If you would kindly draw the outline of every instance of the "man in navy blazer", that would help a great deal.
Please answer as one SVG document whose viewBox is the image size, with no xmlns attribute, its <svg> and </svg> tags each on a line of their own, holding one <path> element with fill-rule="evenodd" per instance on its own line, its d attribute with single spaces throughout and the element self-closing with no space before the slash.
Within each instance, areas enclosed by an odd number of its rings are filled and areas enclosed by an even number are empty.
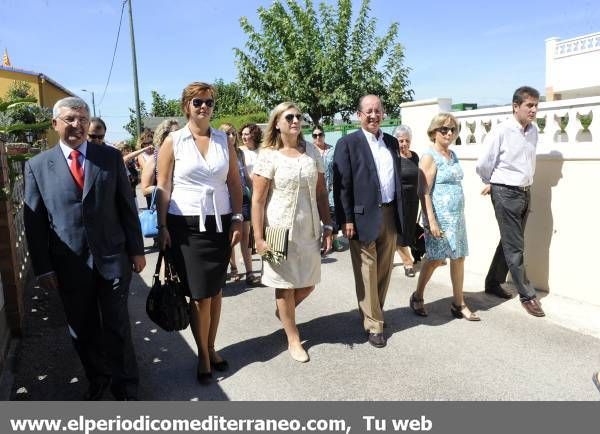
<svg viewBox="0 0 600 434">
<path fill-rule="evenodd" d="M 90 384 L 84 399 L 99 400 L 110 384 L 114 397 L 120 400 L 137 399 L 138 372 L 131 336 L 127 302 L 132 270 L 139 273 L 145 266 L 143 243 L 138 215 L 121 155 L 118 150 L 86 141 L 90 118 L 88 105 L 81 98 L 69 97 L 58 101 L 54 106 L 52 124 L 61 139 L 57 145 L 29 160 L 25 166 L 25 204 L 24 217 L 26 233 L 32 265 L 40 286 L 48 290 L 58 290 L 64 307 L 70 333 Z"/>
<path fill-rule="evenodd" d="M 383 308 L 392 270 L 397 234 L 401 232 L 403 223 L 399 151 L 399 145 L 394 137 L 381 131 L 380 126 L 384 113 L 383 104 L 377 95 L 366 95 L 361 98 L 358 105 L 358 116 L 362 129 L 341 138 L 335 147 L 333 167 L 334 173 L 333 190 L 337 221 L 346 237 L 350 240 L 350 249 L 359 309 L 370 344 L 378 348 L 386 345 L 386 339 L 383 333 L 384 320 Z"/>
</svg>

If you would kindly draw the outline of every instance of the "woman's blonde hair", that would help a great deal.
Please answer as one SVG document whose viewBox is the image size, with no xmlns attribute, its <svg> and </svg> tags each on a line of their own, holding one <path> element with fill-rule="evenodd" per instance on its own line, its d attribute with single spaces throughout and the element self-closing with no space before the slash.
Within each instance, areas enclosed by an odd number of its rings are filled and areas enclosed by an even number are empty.
<svg viewBox="0 0 600 434">
<path fill-rule="evenodd" d="M 228 134 L 233 131 L 234 137 L 234 147 L 236 150 L 239 149 L 239 137 L 238 133 L 236 129 L 232 124 L 228 123 L 224 123 L 219 126 L 219 130 L 223 131 L 227 134 Z"/>
<path fill-rule="evenodd" d="M 214 102 L 216 98 L 216 91 L 215 87 L 210 84 L 203 82 L 192 82 L 183 89 L 181 100 L 181 107 L 182 111 L 188 119 L 190 115 L 188 110 L 189 102 L 200 93 L 204 91 L 210 92 Z M 214 111 L 214 104 L 213 109 Z"/>
<path fill-rule="evenodd" d="M 166 119 L 161 122 L 156 128 L 154 134 L 153 140 L 153 144 L 156 149 L 159 149 L 162 144 L 171 131 L 173 126 L 179 127 L 178 121 L 174 119 Z"/>
<path fill-rule="evenodd" d="M 282 113 L 292 108 L 297 109 L 301 114 L 301 111 L 294 102 L 282 102 L 272 110 L 268 121 L 262 145 L 263 147 L 268 148 L 279 149 L 283 147 L 283 143 L 281 138 L 281 134 L 279 130 L 276 126 Z M 305 139 L 301 132 L 298 136 L 298 145 L 306 147 Z"/>
<path fill-rule="evenodd" d="M 459 133 L 459 125 L 457 120 L 452 114 L 448 113 L 438 113 L 432 120 L 427 130 L 427 134 L 432 142 L 435 142 L 435 134 L 437 129 L 444 127 L 455 128 L 451 141 L 452 142 L 458 137 Z"/>
</svg>

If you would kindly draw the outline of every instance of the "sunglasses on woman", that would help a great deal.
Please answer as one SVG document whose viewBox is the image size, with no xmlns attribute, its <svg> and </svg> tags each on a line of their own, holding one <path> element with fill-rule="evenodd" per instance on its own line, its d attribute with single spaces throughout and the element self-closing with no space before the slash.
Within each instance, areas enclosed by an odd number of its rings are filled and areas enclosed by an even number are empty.
<svg viewBox="0 0 600 434">
<path fill-rule="evenodd" d="M 214 100 L 212 99 L 206 99 L 206 100 L 199 98 L 193 98 L 192 101 L 192 105 L 197 108 L 201 107 L 204 103 L 208 108 L 212 108 L 214 104 Z"/>
<path fill-rule="evenodd" d="M 314 133 L 313 132 L 312 137 L 316 139 L 317 138 L 324 137 L 324 133 L 320 132 L 322 133 Z"/>
<path fill-rule="evenodd" d="M 292 113 L 288 114 L 283 118 L 289 123 L 292 123 L 295 117 L 297 119 L 295 120 L 301 121 L 302 119 L 302 115 L 300 114 L 290 114 Z"/>
<path fill-rule="evenodd" d="M 454 127 L 439 127 L 441 128 L 437 128 L 437 130 L 440 134 L 445 135 L 449 132 L 451 132 L 451 134 L 454 134 L 456 130 L 456 128 Z"/>
</svg>

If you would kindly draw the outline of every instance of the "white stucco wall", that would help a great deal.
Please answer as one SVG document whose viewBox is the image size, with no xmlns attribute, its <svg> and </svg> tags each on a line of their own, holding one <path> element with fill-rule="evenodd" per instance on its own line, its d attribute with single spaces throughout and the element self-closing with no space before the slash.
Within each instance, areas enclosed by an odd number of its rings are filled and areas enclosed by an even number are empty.
<svg viewBox="0 0 600 434">
<path fill-rule="evenodd" d="M 600 95 L 600 33 L 593 33 L 575 38 L 564 40 L 555 37 L 546 39 L 546 88 L 550 88 L 556 94 L 561 94 L 564 98 L 584 96 Z"/>
</svg>

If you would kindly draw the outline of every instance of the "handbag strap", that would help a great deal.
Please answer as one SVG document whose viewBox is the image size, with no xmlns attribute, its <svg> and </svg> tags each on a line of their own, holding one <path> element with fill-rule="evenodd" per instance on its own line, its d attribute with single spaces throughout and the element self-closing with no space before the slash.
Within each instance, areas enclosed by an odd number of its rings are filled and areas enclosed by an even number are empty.
<svg viewBox="0 0 600 434">
<path fill-rule="evenodd" d="M 151 201 L 149 209 L 154 210 L 156 209 L 156 204 L 155 200 L 157 189 L 157 188 L 158 187 L 154 186 L 152 194 Z"/>
<path fill-rule="evenodd" d="M 177 279 L 178 281 L 178 275 L 176 271 L 173 266 L 172 261 L 171 255 L 166 251 L 164 252 L 165 272 L 165 277 L 169 280 L 173 280 Z"/>
<path fill-rule="evenodd" d="M 154 278 L 159 277 L 161 267 L 164 257 L 164 251 L 160 249 L 158 258 L 155 269 Z"/>
</svg>

